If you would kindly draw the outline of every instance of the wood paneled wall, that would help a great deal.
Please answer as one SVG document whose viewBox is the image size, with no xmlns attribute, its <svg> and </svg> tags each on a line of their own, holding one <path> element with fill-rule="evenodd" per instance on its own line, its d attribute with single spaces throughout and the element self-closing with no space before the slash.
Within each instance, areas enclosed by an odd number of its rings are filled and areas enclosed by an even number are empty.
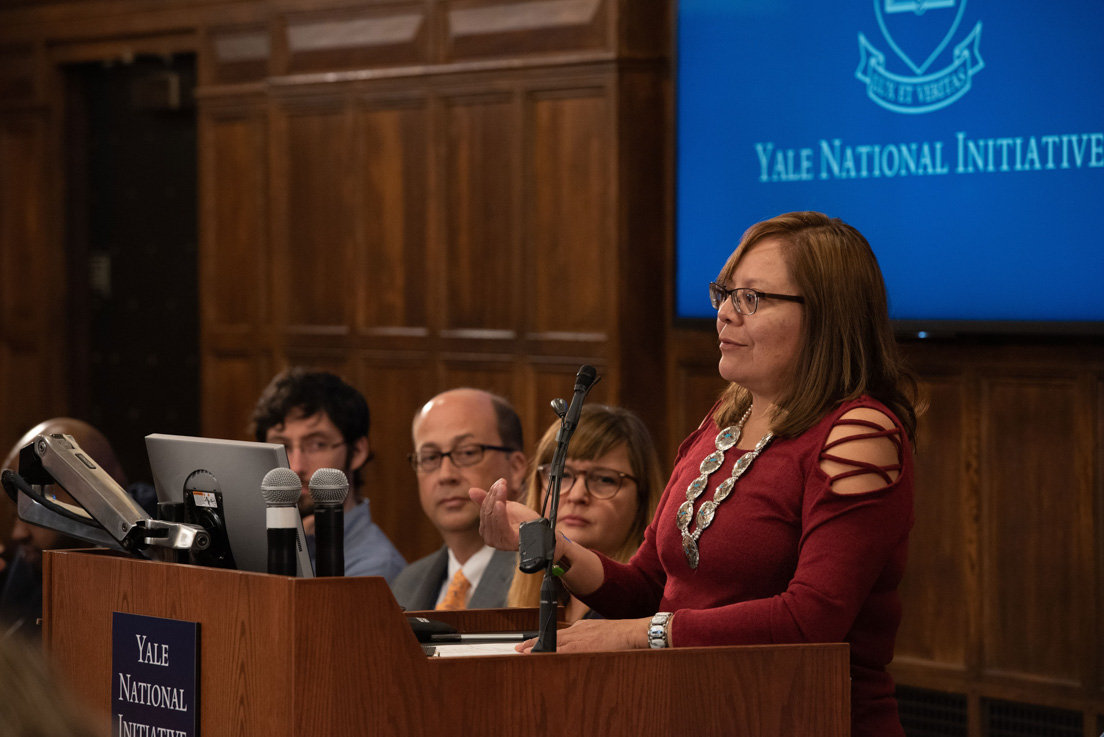
<svg viewBox="0 0 1104 737">
<path fill-rule="evenodd" d="M 910 562 L 902 592 L 906 614 L 899 634 L 895 671 L 902 682 L 967 694 L 981 724 L 996 700 L 1032 702 L 1083 714 L 1083 734 L 1099 735 L 1104 704 L 1104 517 L 1102 463 L 1104 348 L 1099 341 L 1061 343 L 1045 342 L 963 346 L 912 344 L 907 347 L 932 404 L 920 424 L 915 528 L 910 543 Z"/>
<path fill-rule="evenodd" d="M 0 461 L 23 433 L 42 420 L 64 412 L 66 397 L 56 389 L 65 381 L 64 350 L 64 295 L 47 287 L 60 275 L 64 280 L 64 263 L 54 243 L 56 221 L 51 217 L 57 205 L 52 186 L 56 182 L 50 116 L 31 103 L 29 70 L 35 68 L 28 55 L 17 51 L 6 55 L 0 46 L 0 93 L 10 94 L 15 102 L 7 111 L 0 107 L 0 426 L 3 430 L 0 451 Z M 9 548 L 14 511 L 5 493 L 0 495 L 0 546 Z M 12 64 L 5 74 L 6 60 Z"/>
<path fill-rule="evenodd" d="M 196 0 L 67 0 L 0 7 L 0 429 L 11 440 L 40 418 L 65 411 L 64 296 L 46 288 L 65 272 L 62 171 L 64 111 L 57 72 L 67 61 L 182 50 L 197 53 L 201 235 L 202 417 L 207 436 L 246 437 L 249 410 L 276 370 L 296 362 L 337 370 L 365 392 L 372 409 L 375 458 L 365 474 L 376 519 L 411 559 L 439 544 L 416 502 L 414 478 L 404 461 L 412 412 L 437 391 L 459 385 L 485 386 L 515 401 L 531 442 L 550 421 L 549 399 L 568 394 L 578 365 L 592 362 L 603 376 L 592 399 L 625 404 L 643 414 L 669 457 L 721 389 L 710 326 L 675 325 L 671 319 L 673 170 L 670 2 L 643 5 L 626 0 L 380 0 L 203 3 Z M 1033 704 L 1077 715 L 1084 737 L 1098 734 L 1104 712 L 1104 351 L 1098 342 L 1009 340 L 906 344 L 931 404 L 920 424 L 916 513 L 894 672 L 902 685 L 965 698 L 965 735 L 990 735 L 993 711 L 1006 701 Z"/>
<path fill-rule="evenodd" d="M 647 400 L 653 386 L 662 385 L 668 218 L 663 194 L 669 182 L 668 77 L 666 15 L 626 25 L 620 3 L 607 1 L 365 4 L 357 8 L 278 11 L 265 25 L 210 26 L 204 33 L 200 99 L 203 304 L 204 433 L 240 436 L 253 402 L 275 369 L 300 362 L 341 372 L 364 391 L 373 411 L 375 461 L 367 469 L 367 492 L 376 516 L 410 559 L 440 544 L 417 503 L 414 478 L 405 461 L 412 415 L 433 393 L 459 385 L 481 386 L 508 396 L 519 409 L 527 436 L 535 439 L 554 418 L 547 402 L 569 392 L 580 363 L 593 363 L 604 377 L 592 398 L 629 404 L 663 433 L 663 407 Z M 641 118 L 659 122 L 648 131 L 635 131 Z"/>
</svg>

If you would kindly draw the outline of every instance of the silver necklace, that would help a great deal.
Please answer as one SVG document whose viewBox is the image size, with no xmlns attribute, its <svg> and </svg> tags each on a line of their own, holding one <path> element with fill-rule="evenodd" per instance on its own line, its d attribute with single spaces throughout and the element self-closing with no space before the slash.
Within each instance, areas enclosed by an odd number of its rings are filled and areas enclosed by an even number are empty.
<svg viewBox="0 0 1104 737">
<path fill-rule="evenodd" d="M 759 441 L 753 449 L 742 456 L 735 463 L 730 476 L 718 485 L 711 500 L 705 501 L 695 515 L 693 509 L 694 501 L 707 489 L 708 477 L 723 465 L 727 450 L 735 446 L 740 440 L 743 428 L 751 414 L 751 406 L 736 424 L 722 429 L 715 439 L 715 450 L 704 458 L 699 467 L 701 475 L 689 484 L 686 491 L 686 501 L 677 509 L 676 522 L 682 536 L 683 549 L 691 569 L 696 569 L 699 562 L 699 551 L 697 542 L 703 532 L 712 522 L 717 508 L 731 493 L 736 483 L 773 439 L 773 432 L 769 431 Z M 691 532 L 689 528 L 692 520 L 696 520 L 696 528 Z"/>
</svg>

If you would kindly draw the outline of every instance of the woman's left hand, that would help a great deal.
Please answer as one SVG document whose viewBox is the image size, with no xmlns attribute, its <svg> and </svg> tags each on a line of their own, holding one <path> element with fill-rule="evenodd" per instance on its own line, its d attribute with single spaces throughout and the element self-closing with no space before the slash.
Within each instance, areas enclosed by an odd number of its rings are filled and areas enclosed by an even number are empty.
<svg viewBox="0 0 1104 737">
<path fill-rule="evenodd" d="M 574 624 L 557 632 L 557 652 L 597 652 L 648 648 L 647 631 L 652 618 L 647 617 L 642 619 L 616 620 L 592 619 L 580 620 Z M 519 644 L 516 648 L 519 652 L 530 653 L 537 639 L 531 639 Z"/>
<path fill-rule="evenodd" d="M 508 500 L 506 479 L 498 479 L 487 491 L 476 487 L 469 489 L 469 497 L 480 506 L 479 532 L 485 544 L 500 550 L 519 551 L 519 530 L 521 523 L 539 518 L 539 514 L 523 504 Z"/>
</svg>

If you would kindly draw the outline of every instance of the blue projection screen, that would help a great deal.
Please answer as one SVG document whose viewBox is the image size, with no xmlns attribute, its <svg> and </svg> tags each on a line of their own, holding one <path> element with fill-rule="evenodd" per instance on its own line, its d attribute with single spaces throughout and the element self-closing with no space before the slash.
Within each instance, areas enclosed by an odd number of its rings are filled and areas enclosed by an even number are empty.
<svg viewBox="0 0 1104 737">
<path fill-rule="evenodd" d="M 783 212 L 809 209 L 839 217 L 861 230 L 875 250 L 887 282 L 892 316 L 903 331 L 1104 333 L 1104 1 L 1018 2 L 971 0 L 866 0 L 844 3 L 755 0 L 679 0 L 677 54 L 677 317 L 715 318 L 706 290 L 748 225 Z"/>
</svg>

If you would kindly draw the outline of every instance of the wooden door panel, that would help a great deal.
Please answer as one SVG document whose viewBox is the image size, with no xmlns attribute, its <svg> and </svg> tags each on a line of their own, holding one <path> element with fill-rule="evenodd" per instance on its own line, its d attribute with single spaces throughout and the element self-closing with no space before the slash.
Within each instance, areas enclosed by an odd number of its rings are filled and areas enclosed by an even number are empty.
<svg viewBox="0 0 1104 737">
<path fill-rule="evenodd" d="M 526 136 L 527 162 L 527 244 L 532 265 L 525 276 L 526 308 L 531 311 L 530 327 L 537 336 L 584 333 L 603 339 L 610 327 L 616 243 L 612 227 L 612 200 L 609 147 L 609 97 L 601 87 L 535 93 L 526 100 L 529 129 Z"/>
<path fill-rule="evenodd" d="M 426 100 L 419 97 L 392 99 L 374 97 L 365 100 L 356 112 L 355 131 L 359 160 L 357 181 L 360 187 L 356 212 L 363 226 L 357 250 L 356 285 L 356 327 L 367 334 L 399 330 L 408 334 L 411 328 L 426 329 L 431 270 L 428 263 L 427 230 L 431 211 L 429 184 L 429 114 Z"/>
<path fill-rule="evenodd" d="M 1083 411 L 1076 382 L 1071 379 L 1029 376 L 991 379 L 982 382 L 981 491 L 983 577 L 982 588 L 982 648 L 985 672 L 1067 685 L 1081 684 L 1085 612 L 1090 603 L 1084 595 L 1086 581 L 1091 577 L 1082 553 L 1089 467 L 1076 461 L 1088 457 L 1081 450 L 1086 440 L 1077 430 L 1088 425 L 1077 418 Z"/>
<path fill-rule="evenodd" d="M 519 131 L 516 108 L 509 95 L 496 94 L 446 99 L 444 108 L 445 128 L 443 162 L 443 253 L 436 276 L 440 305 L 439 319 L 444 333 L 453 336 L 487 336 L 491 330 L 503 338 L 515 338 L 519 321 L 518 308 L 520 250 L 518 240 L 517 193 L 519 188 L 517 145 Z"/>
</svg>

